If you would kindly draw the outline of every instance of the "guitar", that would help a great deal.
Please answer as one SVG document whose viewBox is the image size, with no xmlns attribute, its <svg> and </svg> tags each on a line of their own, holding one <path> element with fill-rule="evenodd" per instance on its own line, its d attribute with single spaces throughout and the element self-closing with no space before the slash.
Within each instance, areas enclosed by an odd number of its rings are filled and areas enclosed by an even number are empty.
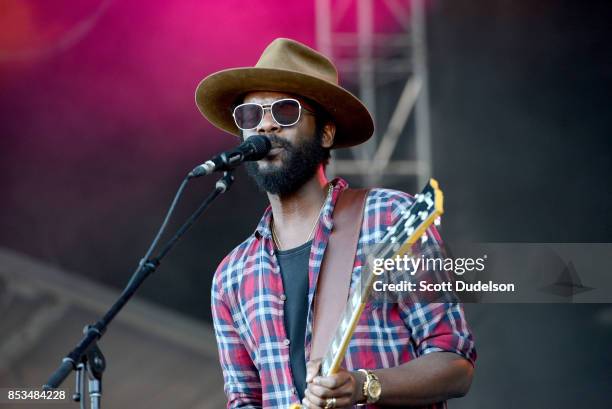
<svg viewBox="0 0 612 409">
<path fill-rule="evenodd" d="M 443 213 L 443 195 L 436 180 L 432 178 L 420 194 L 416 194 L 414 202 L 402 215 L 396 223 L 388 228 L 381 242 L 376 244 L 368 260 L 393 258 L 398 255 L 402 256 L 410 251 L 412 246 L 420 239 L 427 241 L 426 230 L 432 224 L 439 224 L 439 218 Z M 370 274 L 362 278 L 362 287 L 354 290 L 350 296 L 328 348 L 322 359 L 320 373 L 323 377 L 337 373 L 346 353 L 350 341 L 372 291 L 372 287 L 377 275 Z M 289 409 L 299 409 L 303 407 L 298 404 L 292 404 Z M 364 265 L 363 271 L 367 274 L 367 270 Z"/>
</svg>

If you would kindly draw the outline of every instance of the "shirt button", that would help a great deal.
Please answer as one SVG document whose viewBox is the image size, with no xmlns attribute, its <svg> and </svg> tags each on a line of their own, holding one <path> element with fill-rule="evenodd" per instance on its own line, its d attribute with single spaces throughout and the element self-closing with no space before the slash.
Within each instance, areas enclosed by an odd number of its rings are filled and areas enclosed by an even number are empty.
<svg viewBox="0 0 612 409">
<path fill-rule="evenodd" d="M 290 340 L 289 339 L 285 339 L 283 342 L 285 346 L 288 346 L 290 344 Z"/>
<path fill-rule="evenodd" d="M 285 294 L 281 294 L 283 295 L 280 295 L 280 299 L 281 301 L 285 301 L 287 298 Z"/>
</svg>

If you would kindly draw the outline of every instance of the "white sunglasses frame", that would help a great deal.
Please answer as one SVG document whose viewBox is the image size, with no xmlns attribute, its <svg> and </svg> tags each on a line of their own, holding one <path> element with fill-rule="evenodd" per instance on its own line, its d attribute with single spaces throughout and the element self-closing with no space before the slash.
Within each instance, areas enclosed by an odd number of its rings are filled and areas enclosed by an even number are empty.
<svg viewBox="0 0 612 409">
<path fill-rule="evenodd" d="M 234 120 L 234 122 L 238 129 L 245 131 L 256 129 L 260 126 L 264 119 L 266 110 L 269 109 L 272 118 L 276 124 L 282 127 L 288 127 L 293 126 L 298 123 L 301 118 L 302 109 L 303 110 L 308 113 L 314 114 L 314 112 L 302 106 L 299 100 L 292 98 L 283 98 L 273 102 L 269 104 L 264 105 L 252 102 L 243 103 L 235 107 L 232 112 L 232 116 Z M 256 105 L 262 108 L 263 112 L 262 117 L 260 121 L 255 127 L 251 128 L 243 128 L 238 125 L 235 114 L 236 110 L 241 107 L 247 105 Z M 283 101 L 295 101 L 298 105 L 298 117 L 296 121 L 290 124 L 284 125 L 279 123 L 274 116 L 272 109 L 272 106 L 277 103 Z"/>
</svg>

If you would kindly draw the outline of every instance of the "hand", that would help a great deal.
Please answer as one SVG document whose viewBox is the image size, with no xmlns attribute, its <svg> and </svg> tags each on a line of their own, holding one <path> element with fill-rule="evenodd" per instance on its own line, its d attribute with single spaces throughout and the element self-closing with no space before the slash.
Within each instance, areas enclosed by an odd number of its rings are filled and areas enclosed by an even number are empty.
<svg viewBox="0 0 612 409">
<path fill-rule="evenodd" d="M 325 377 L 319 375 L 321 359 L 311 361 L 306 364 L 307 374 L 306 378 L 307 386 L 302 404 L 305 408 L 312 409 L 325 409 L 327 399 L 336 398 L 335 408 L 349 408 L 362 400 L 363 396 L 362 392 L 364 377 L 360 372 L 350 372 L 343 368 L 333 375 Z"/>
</svg>

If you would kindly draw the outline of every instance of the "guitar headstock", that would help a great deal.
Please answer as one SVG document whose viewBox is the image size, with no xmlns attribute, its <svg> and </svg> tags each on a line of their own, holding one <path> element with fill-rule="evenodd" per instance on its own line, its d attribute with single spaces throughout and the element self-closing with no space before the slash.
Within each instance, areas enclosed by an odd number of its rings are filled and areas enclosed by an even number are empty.
<svg viewBox="0 0 612 409">
<path fill-rule="evenodd" d="M 405 231 L 408 237 L 404 239 L 404 243 L 398 252 L 402 252 L 405 246 L 409 246 L 415 243 L 425 232 L 430 225 L 439 222 L 439 218 L 443 213 L 443 194 L 439 187 L 439 183 L 432 177 L 421 193 L 417 194 L 413 204 L 402 216 L 402 227 Z"/>
<path fill-rule="evenodd" d="M 439 187 L 438 182 L 432 178 L 421 192 L 415 196 L 413 204 L 409 208 L 402 212 L 402 216 L 394 225 L 387 228 L 387 232 L 383 238 L 380 244 L 384 250 L 381 254 L 376 254 L 376 257 L 389 258 L 397 254 L 403 254 L 409 251 L 410 247 L 418 240 L 422 237 L 426 239 L 425 233 L 431 224 L 439 225 L 439 219 L 443 212 L 443 194 Z"/>
</svg>

